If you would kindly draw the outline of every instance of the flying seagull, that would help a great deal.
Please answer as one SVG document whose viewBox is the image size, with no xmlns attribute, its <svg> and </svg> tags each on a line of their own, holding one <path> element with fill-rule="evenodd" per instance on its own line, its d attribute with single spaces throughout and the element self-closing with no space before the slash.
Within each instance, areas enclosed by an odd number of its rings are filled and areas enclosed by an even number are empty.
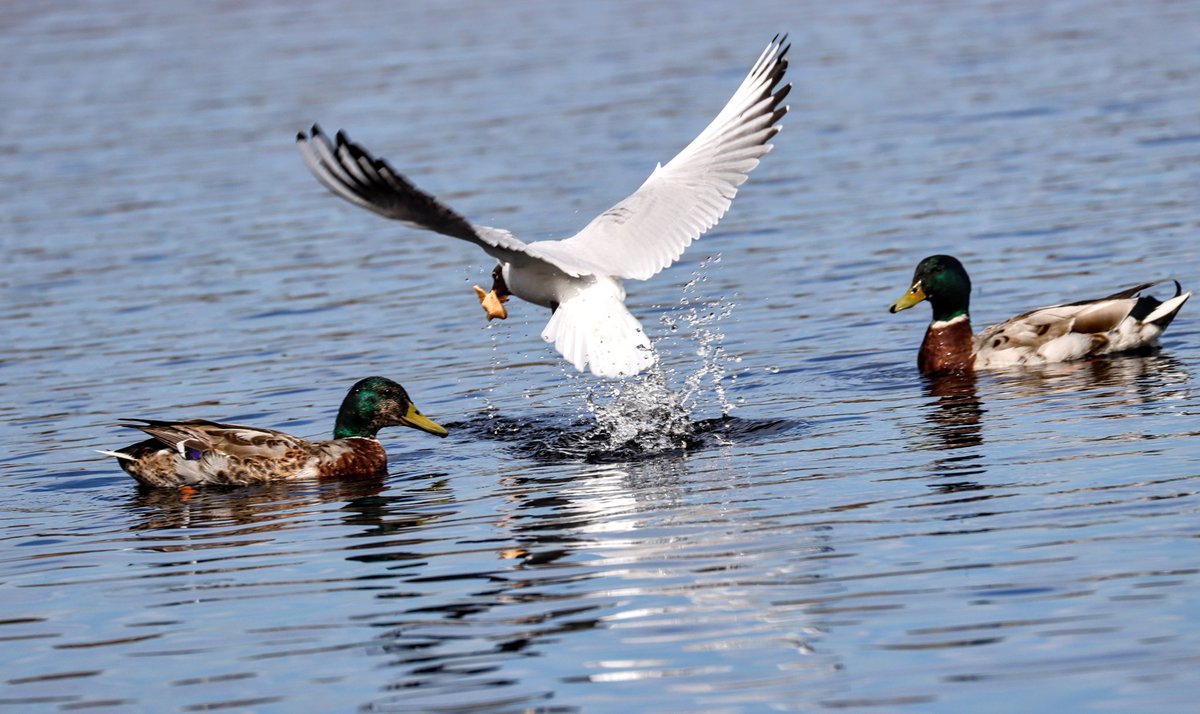
<svg viewBox="0 0 1200 714">
<path fill-rule="evenodd" d="M 768 142 L 780 129 L 779 122 L 789 109 L 783 103 L 791 84 L 782 84 L 789 45 L 784 34 L 771 41 L 723 109 L 699 135 L 666 165 L 659 164 L 638 190 L 602 213 L 571 238 L 524 243 L 507 230 L 474 224 L 411 183 L 385 160 L 377 158 L 339 131 L 332 142 L 318 126 L 297 135 L 297 146 L 311 172 L 332 192 L 357 205 L 406 224 L 472 242 L 498 260 L 490 292 L 474 287 L 489 319 L 508 317 L 504 304 L 510 294 L 552 310 L 552 316 L 540 335 L 580 372 L 587 367 L 601 377 L 632 376 L 654 364 L 656 356 L 642 326 L 626 307 L 623 279 L 647 280 L 676 261 L 690 244 L 718 222 L 729 207 L 739 187 L 772 146 Z"/>
</svg>

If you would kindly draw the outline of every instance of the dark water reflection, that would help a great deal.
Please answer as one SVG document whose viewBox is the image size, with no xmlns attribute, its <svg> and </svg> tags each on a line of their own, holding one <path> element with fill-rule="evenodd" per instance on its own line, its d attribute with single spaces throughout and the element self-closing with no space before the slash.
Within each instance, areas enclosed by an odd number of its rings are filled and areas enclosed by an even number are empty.
<svg viewBox="0 0 1200 714">
<path fill-rule="evenodd" d="M 985 487 L 970 479 L 986 472 L 983 449 L 983 420 L 987 412 L 976 392 L 976 376 L 972 374 L 952 374 L 930 378 L 925 386 L 932 400 L 929 406 L 928 434 L 931 442 L 926 449 L 948 452 L 931 463 L 932 475 L 949 480 L 934 487 L 941 493 L 954 493 L 979 490 Z"/>
<path fill-rule="evenodd" d="M 1159 354 L 930 381 L 914 373 L 922 321 L 882 313 L 921 255 L 952 252 L 972 266 L 974 317 L 983 325 L 1032 307 L 1170 276 L 1198 285 L 1200 17 L 1192 3 L 888 4 L 880 2 L 580 3 L 517 6 L 469 1 L 421 5 L 271 4 L 9 3 L 0 49 L 10 81 L 0 86 L 0 391 L 0 711 L 473 711 L 1191 711 L 1200 638 L 1198 318 L 1185 306 Z M 568 234 L 624 195 L 701 128 L 769 37 L 792 32 L 791 111 L 776 143 L 721 224 L 672 269 L 631 290 L 631 307 L 657 341 L 662 371 L 619 385 L 573 374 L 538 338 L 545 312 L 516 305 L 505 323 L 485 326 L 470 288 L 492 269 L 474 247 L 390 226 L 329 196 L 309 177 L 291 145 L 294 132 L 316 120 L 346 128 L 470 218 L 536 239 Z M 144 493 L 95 450 L 128 443 L 116 418 L 206 416 L 325 437 L 347 384 L 372 373 L 396 377 L 452 435 L 436 441 L 383 432 L 391 461 L 387 477 L 194 493 Z"/>
<path fill-rule="evenodd" d="M 296 510 L 317 503 L 335 503 L 378 495 L 384 488 L 384 476 L 376 476 L 359 479 L 329 480 L 302 484 L 290 483 L 270 484 L 246 488 L 213 488 L 190 493 L 166 489 L 140 489 L 128 506 L 131 512 L 145 520 L 133 530 L 192 529 L 231 525 L 250 525 L 260 527 L 266 532 L 287 524 L 295 515 Z"/>
<path fill-rule="evenodd" d="M 645 429 L 656 429 L 655 438 L 647 438 L 644 432 L 617 433 L 592 419 L 568 415 L 550 415 L 537 419 L 513 418 L 492 412 L 452 426 L 475 437 L 498 441 L 508 453 L 545 463 L 573 462 L 580 461 L 591 464 L 636 464 L 641 467 L 681 462 L 687 453 L 741 443 L 751 443 L 777 439 L 790 432 L 802 431 L 805 424 L 783 419 L 746 419 L 730 415 L 682 423 L 676 433 L 664 433 L 676 425 L 657 420 L 662 414 L 652 409 L 640 416 Z"/>
</svg>

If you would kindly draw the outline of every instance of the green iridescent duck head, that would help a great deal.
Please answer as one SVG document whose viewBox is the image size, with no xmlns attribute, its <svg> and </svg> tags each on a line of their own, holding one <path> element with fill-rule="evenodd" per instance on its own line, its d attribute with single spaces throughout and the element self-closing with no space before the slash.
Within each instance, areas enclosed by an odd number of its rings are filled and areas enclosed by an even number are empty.
<svg viewBox="0 0 1200 714">
<path fill-rule="evenodd" d="M 343 401 L 335 421 L 334 438 L 361 437 L 374 438 L 381 428 L 391 426 L 405 426 L 417 429 L 442 437 L 448 436 L 447 430 L 421 414 L 401 385 L 387 378 L 376 376 L 362 379 L 352 387 Z"/>
<path fill-rule="evenodd" d="M 906 293 L 889 308 L 889 312 L 894 313 L 911 307 L 925 300 L 929 301 L 933 310 L 933 320 L 939 322 L 947 321 L 959 316 L 968 315 L 971 286 L 970 279 L 962 265 L 956 258 L 946 255 L 935 255 L 926 258 L 919 263 L 915 270 L 911 286 Z"/>
</svg>

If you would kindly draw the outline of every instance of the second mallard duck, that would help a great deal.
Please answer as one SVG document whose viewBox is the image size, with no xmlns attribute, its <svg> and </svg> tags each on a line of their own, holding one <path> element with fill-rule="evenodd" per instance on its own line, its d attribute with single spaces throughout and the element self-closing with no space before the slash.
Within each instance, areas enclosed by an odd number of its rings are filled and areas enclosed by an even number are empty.
<svg viewBox="0 0 1200 714">
<path fill-rule="evenodd" d="M 969 319 L 970 280 L 961 263 L 951 255 L 936 255 L 923 259 L 916 268 L 911 288 L 889 308 L 893 314 L 928 299 L 934 314 L 918 354 L 918 369 L 925 374 L 972 371 L 976 369 L 1064 362 L 1117 353 L 1157 349 L 1159 338 L 1191 295 L 1183 292 L 1178 281 L 1173 281 L 1177 290 L 1173 297 L 1163 301 L 1140 292 L 1165 281 L 1142 284 L 1102 298 L 1035 309 L 988 328 L 977 336 L 973 334 Z"/>
<path fill-rule="evenodd" d="M 375 436 L 382 427 L 403 425 L 445 438 L 447 430 L 421 414 L 400 384 L 383 377 L 370 377 L 357 382 L 344 398 L 335 422 L 332 440 L 310 441 L 276 430 L 194 419 L 184 421 L 132 420 L 123 425 L 141 430 L 153 437 L 115 451 L 99 452 L 117 458 L 120 466 L 144 487 L 180 487 L 210 485 L 242 485 L 313 477 L 348 477 L 374 475 L 386 470 L 387 452 Z"/>
</svg>

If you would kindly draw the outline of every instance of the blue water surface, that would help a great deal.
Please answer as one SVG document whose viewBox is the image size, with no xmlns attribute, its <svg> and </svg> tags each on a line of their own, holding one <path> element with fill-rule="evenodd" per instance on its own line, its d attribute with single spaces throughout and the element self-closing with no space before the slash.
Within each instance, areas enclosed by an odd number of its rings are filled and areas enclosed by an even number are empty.
<svg viewBox="0 0 1200 714">
<path fill-rule="evenodd" d="M 1093 297 L 1167 276 L 1200 286 L 1200 6 L 1185 2 L 897 3 L 881 2 L 496 3 L 465 0 L 433 3 L 13 2 L 0 11 L 0 247 L 0 711 L 742 712 L 788 710 L 939 712 L 1188 711 L 1200 695 L 1200 393 L 1200 305 L 1186 305 L 1159 354 L 930 382 L 914 369 L 927 309 L 887 314 L 924 255 L 957 254 L 972 273 L 977 328 L 1036 306 Z M 619 384 L 577 374 L 538 338 L 547 311 L 513 301 L 508 321 L 486 324 L 470 286 L 487 282 L 493 263 L 473 245 L 388 222 L 329 195 L 300 163 L 293 137 L 314 122 L 347 132 L 470 219 L 532 240 L 568 236 L 634 189 L 713 118 L 768 41 L 789 31 L 792 91 L 783 130 L 723 221 L 667 272 L 626 289 L 663 360 L 660 373 Z M 382 433 L 392 459 L 386 478 L 198 492 L 140 492 L 112 460 L 94 453 L 133 441 L 118 417 L 198 417 L 246 422 L 324 438 L 347 386 L 372 373 L 402 381 L 424 412 L 452 429 L 445 441 L 404 429 Z"/>
</svg>

